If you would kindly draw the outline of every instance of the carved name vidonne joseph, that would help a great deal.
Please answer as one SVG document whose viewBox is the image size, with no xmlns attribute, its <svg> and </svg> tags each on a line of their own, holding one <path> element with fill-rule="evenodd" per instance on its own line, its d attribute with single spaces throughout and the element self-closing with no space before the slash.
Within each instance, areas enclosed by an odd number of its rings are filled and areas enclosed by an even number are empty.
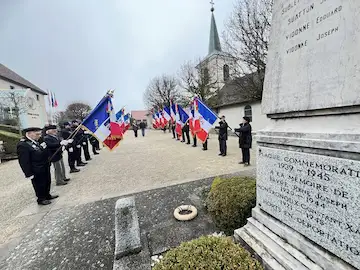
<svg viewBox="0 0 360 270">
<path fill-rule="evenodd" d="M 264 147 L 260 147 L 258 157 L 257 202 L 259 207 L 321 246 L 353 265 L 360 267 L 360 213 L 359 209 L 360 201 L 360 162 L 343 159 L 276 149 Z"/>
</svg>

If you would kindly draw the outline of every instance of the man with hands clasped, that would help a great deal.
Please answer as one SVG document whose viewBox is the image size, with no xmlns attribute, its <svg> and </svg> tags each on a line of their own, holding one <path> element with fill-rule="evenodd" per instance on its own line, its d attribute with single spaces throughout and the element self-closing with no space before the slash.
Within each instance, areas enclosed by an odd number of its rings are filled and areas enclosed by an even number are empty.
<svg viewBox="0 0 360 270">
<path fill-rule="evenodd" d="M 22 170 L 25 175 L 25 177 L 31 181 L 37 197 L 37 201 L 39 205 L 47 205 L 51 203 L 50 199 L 51 200 L 59 197 L 50 195 L 51 176 L 50 171 L 49 152 L 46 143 L 44 142 L 40 144 L 39 140 L 41 136 L 41 128 L 33 127 L 31 128 L 23 129 L 24 137 L 19 142 L 17 146 L 18 161 Z"/>
<path fill-rule="evenodd" d="M 44 128 L 45 132 L 44 140 L 49 150 L 50 162 L 53 164 L 55 172 L 56 185 L 60 186 L 61 185 L 66 185 L 70 179 L 66 178 L 66 174 L 63 159 L 63 151 L 67 148 L 65 147 L 69 144 L 69 140 L 60 140 L 57 134 L 57 127 L 54 125 L 49 125 Z"/>
</svg>

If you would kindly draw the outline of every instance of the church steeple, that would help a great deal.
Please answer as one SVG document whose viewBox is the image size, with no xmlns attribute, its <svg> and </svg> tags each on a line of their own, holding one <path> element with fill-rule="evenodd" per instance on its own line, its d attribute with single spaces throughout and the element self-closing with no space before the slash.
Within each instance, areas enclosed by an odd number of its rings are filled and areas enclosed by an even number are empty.
<svg viewBox="0 0 360 270">
<path fill-rule="evenodd" d="M 212 5 L 211 10 L 211 25 L 210 32 L 209 45 L 209 49 L 208 53 L 209 55 L 213 53 L 214 52 L 220 52 L 222 51 L 220 41 L 216 24 L 214 14 L 214 4 L 213 0 L 211 0 L 210 4 Z"/>
</svg>

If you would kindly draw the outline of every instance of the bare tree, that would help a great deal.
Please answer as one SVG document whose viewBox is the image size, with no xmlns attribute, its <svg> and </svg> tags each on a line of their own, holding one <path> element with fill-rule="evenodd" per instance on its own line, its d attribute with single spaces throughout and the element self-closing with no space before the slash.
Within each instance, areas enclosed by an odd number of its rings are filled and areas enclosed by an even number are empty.
<svg viewBox="0 0 360 270">
<path fill-rule="evenodd" d="M 246 81 L 247 86 L 252 83 L 254 89 L 248 93 L 249 98 L 261 99 L 266 65 L 271 24 L 273 0 L 238 0 L 234 7 L 234 10 L 226 25 L 223 35 L 224 39 L 225 50 L 235 58 L 237 64 L 234 73 L 232 77 L 238 78 L 251 74 L 246 80 L 236 80 L 240 82 Z"/>
<path fill-rule="evenodd" d="M 148 86 L 145 91 L 143 96 L 145 104 L 150 108 L 160 108 L 164 106 L 169 106 L 171 100 L 174 102 L 179 102 L 183 98 L 178 86 L 178 82 L 174 76 L 164 74 L 164 75 L 154 78 L 150 81 Z"/>
<path fill-rule="evenodd" d="M 67 116 L 65 111 L 58 111 L 60 112 L 56 112 L 53 116 L 55 123 L 59 124 L 63 124 L 62 123 L 70 120 L 71 119 Z"/>
<path fill-rule="evenodd" d="M 26 99 L 23 94 L 20 94 L 15 91 L 8 90 L 3 96 L 0 106 L 4 111 L 5 107 L 8 111 L 7 113 L 8 115 L 8 119 L 4 119 L 5 121 L 8 120 L 13 120 L 13 122 L 18 130 L 20 135 L 22 134 L 20 129 L 22 129 L 20 119 L 21 115 L 27 113 L 29 109 L 36 105 L 34 104 L 33 99 Z"/>
<path fill-rule="evenodd" d="M 90 105 L 80 102 L 76 102 L 67 106 L 66 111 L 65 109 L 65 114 L 67 118 L 73 120 L 77 119 L 78 120 L 82 120 L 91 112 L 91 108 Z"/>
<path fill-rule="evenodd" d="M 188 61 L 180 67 L 179 77 L 180 85 L 188 94 L 188 103 L 194 97 L 196 96 L 200 98 L 211 106 L 215 105 L 216 101 L 215 98 L 218 92 L 217 81 L 212 79 L 214 77 L 210 72 L 206 64 L 199 61 L 195 62 Z"/>
</svg>

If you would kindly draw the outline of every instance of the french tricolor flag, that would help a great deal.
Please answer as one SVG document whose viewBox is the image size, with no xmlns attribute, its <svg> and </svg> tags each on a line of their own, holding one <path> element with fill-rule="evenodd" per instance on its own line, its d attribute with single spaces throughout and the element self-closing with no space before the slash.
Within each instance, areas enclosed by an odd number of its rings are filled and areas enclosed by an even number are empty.
<svg viewBox="0 0 360 270">
<path fill-rule="evenodd" d="M 169 108 L 168 107 L 164 107 L 163 111 L 162 112 L 165 125 L 172 119 L 171 117 L 171 113 Z"/>
<path fill-rule="evenodd" d="M 194 126 L 199 129 L 196 133 L 198 139 L 204 143 L 208 137 L 209 133 L 210 130 L 216 121 L 218 117 L 214 112 L 203 103 L 200 99 L 196 98 L 196 102 L 197 108 L 194 109 L 195 119 Z"/>
</svg>

